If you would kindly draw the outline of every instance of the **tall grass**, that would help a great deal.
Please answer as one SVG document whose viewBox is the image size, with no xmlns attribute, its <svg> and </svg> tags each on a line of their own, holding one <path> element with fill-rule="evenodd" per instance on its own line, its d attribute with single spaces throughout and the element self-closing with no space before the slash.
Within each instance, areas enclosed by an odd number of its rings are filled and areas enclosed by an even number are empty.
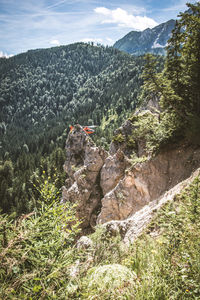
<svg viewBox="0 0 200 300">
<path fill-rule="evenodd" d="M 175 299 L 200 299 L 200 187 L 200 180 L 198 176 L 192 184 L 179 195 L 175 197 L 174 201 L 167 204 L 160 210 L 143 235 L 139 238 L 129 247 L 123 244 L 120 236 L 111 236 L 101 227 L 97 228 L 96 232 L 90 236 L 93 243 L 88 249 L 77 249 L 75 243 L 79 230 L 79 223 L 76 219 L 74 209 L 66 203 L 64 208 L 48 195 L 48 203 L 42 202 L 36 211 L 17 220 L 13 221 L 12 216 L 0 215 L 0 299 L 134 299 L 138 300 L 145 299 L 158 299 L 162 300 Z M 46 182 L 41 187 L 41 194 L 44 200 L 46 194 L 56 196 L 53 186 Z"/>
</svg>

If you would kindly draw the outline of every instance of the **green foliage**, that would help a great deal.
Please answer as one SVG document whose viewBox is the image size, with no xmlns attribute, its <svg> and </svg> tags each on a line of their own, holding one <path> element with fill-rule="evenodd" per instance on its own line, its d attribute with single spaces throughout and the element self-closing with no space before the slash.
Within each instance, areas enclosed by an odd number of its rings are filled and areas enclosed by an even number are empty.
<svg viewBox="0 0 200 300">
<path fill-rule="evenodd" d="M 13 161 L 7 160 L 2 164 L 0 164 L 0 207 L 5 210 L 9 210 L 9 206 L 13 206 L 14 205 L 13 200 L 13 191 L 12 187 L 14 179 L 14 170 L 12 162 Z"/>
<path fill-rule="evenodd" d="M 199 251 L 200 235 L 200 176 L 194 179 L 193 183 L 171 202 L 166 204 L 157 214 L 143 235 L 128 247 L 122 243 L 119 233 L 111 236 L 103 226 L 99 226 L 90 237 L 93 243 L 88 249 L 77 249 L 72 246 L 79 231 L 79 222 L 75 219 L 74 210 L 69 204 L 60 205 L 54 201 L 50 204 L 41 203 L 37 210 L 27 215 L 21 216 L 17 221 L 13 221 L 13 216 L 0 215 L 0 222 L 0 297 L 4 299 L 87 299 L 95 298 L 102 299 L 161 299 L 165 300 L 192 299 L 199 299 L 200 295 L 199 283 L 200 255 Z M 49 189 L 45 190 L 45 184 L 40 192 L 49 196 Z M 72 275 L 72 268 L 76 268 L 76 275 Z"/>
<path fill-rule="evenodd" d="M 136 142 L 132 136 L 128 136 L 127 142 L 127 146 L 130 148 L 135 148 L 136 146 Z"/>
<path fill-rule="evenodd" d="M 196 132 L 197 124 L 199 124 L 200 106 L 200 91 L 199 87 L 200 77 L 200 54 L 200 39 L 199 35 L 200 27 L 200 5 L 198 1 L 196 4 L 187 4 L 190 9 L 184 13 L 180 13 L 180 19 L 176 22 L 174 30 L 172 32 L 172 37 L 169 39 L 167 49 L 167 56 L 164 70 L 161 74 L 157 70 L 157 64 L 156 57 L 150 54 L 146 55 L 146 66 L 143 73 L 143 78 L 145 81 L 143 95 L 148 94 L 148 97 L 156 97 L 160 98 L 160 103 L 166 114 L 170 115 L 175 113 L 180 120 L 179 124 L 177 124 L 177 129 L 182 132 L 183 137 L 185 135 L 187 139 L 194 142 L 194 137 Z M 191 129 L 191 134 L 188 134 L 188 128 Z M 197 143 L 199 143 L 199 139 L 197 139 Z"/>
<path fill-rule="evenodd" d="M 120 262 L 124 251 L 124 248 L 119 233 L 114 236 L 112 236 L 107 232 L 105 227 L 101 226 L 96 226 L 95 231 L 91 236 L 92 242 L 93 240 L 94 248 L 92 254 L 94 260 L 94 264 L 97 265 L 101 264 L 102 262 L 105 264 L 112 264 L 116 262 Z"/>
<path fill-rule="evenodd" d="M 138 114 L 138 120 L 133 123 L 135 128 L 132 133 L 133 137 L 139 141 L 142 140 L 145 142 L 145 149 L 147 153 L 154 153 L 162 148 L 162 147 L 171 142 L 176 142 L 180 140 L 181 136 L 180 128 L 181 126 L 181 121 L 175 113 L 166 114 L 165 112 L 159 114 L 153 114 L 149 112 Z"/>
<path fill-rule="evenodd" d="M 82 43 L 75 44 L 47 49 L 34 50 L 6 59 L 0 59 L 0 132 L 1 136 L 0 157 L 3 166 L 5 160 L 11 160 L 14 168 L 14 173 L 12 182 L 3 181 L 2 185 L 0 206 L 5 213 L 14 210 L 19 214 L 30 211 L 33 207 L 31 196 L 33 191 L 30 181 L 34 173 L 41 174 L 44 164 L 51 176 L 51 169 L 56 168 L 61 179 L 63 172 L 62 167 L 65 159 L 64 146 L 70 124 L 78 123 L 82 125 L 99 125 L 92 137 L 96 144 L 108 148 L 114 131 L 136 106 L 139 90 L 142 83 L 140 76 L 144 63 L 143 57 L 136 57 L 123 53 L 111 47 L 96 46 Z M 58 182 L 61 187 L 64 183 L 64 179 Z M 9 192 L 3 192 L 9 188 Z"/>
<path fill-rule="evenodd" d="M 130 161 L 131 161 L 132 166 L 133 166 L 138 163 L 142 163 L 148 160 L 149 159 L 145 156 L 138 157 L 134 154 L 132 154 L 131 157 Z"/>
<path fill-rule="evenodd" d="M 114 136 L 113 139 L 113 141 L 120 143 L 123 143 L 125 141 L 125 137 L 121 134 L 123 133 L 119 133 L 119 134 Z"/>
<path fill-rule="evenodd" d="M 182 98 L 177 94 L 176 94 L 171 85 L 171 83 L 169 79 L 163 75 L 165 73 L 159 73 L 158 70 L 158 64 L 156 56 L 150 54 L 145 55 L 146 63 L 142 76 L 144 80 L 144 84 L 143 88 L 144 90 L 143 94 L 144 96 L 146 91 L 147 93 L 147 99 L 149 99 L 157 97 L 160 101 L 161 104 L 163 108 L 169 109 L 169 113 L 172 109 L 177 112 L 176 113 L 182 117 L 184 116 L 184 111 Z"/>
<path fill-rule="evenodd" d="M 128 155 L 131 159 L 132 163 L 138 162 L 143 159 L 141 155 L 146 157 L 149 155 L 155 155 L 157 152 L 170 143 L 176 143 L 180 141 L 183 137 L 183 133 L 181 130 L 182 122 L 181 118 L 177 116 L 175 112 L 172 112 L 169 114 L 165 112 L 159 112 L 153 113 L 147 110 L 137 114 L 133 114 L 129 119 L 132 124 L 132 131 L 125 134 L 119 133 L 113 136 L 113 141 L 119 148 L 121 143 L 123 143 L 123 151 L 127 151 Z"/>
<path fill-rule="evenodd" d="M 108 110 L 111 109 L 110 114 L 112 116 L 120 115 L 128 110 L 132 109 L 136 106 L 138 90 L 142 83 L 140 77 L 140 73 L 144 62 L 143 58 L 136 58 L 112 48 L 100 46 L 97 47 L 82 43 L 78 43 L 70 45 L 52 48 L 50 49 L 29 51 L 6 60 L 0 60 L 0 89 L 2 97 L 0 118 L 3 140 L 3 150 L 11 153 L 12 157 L 17 157 L 22 148 L 27 152 L 33 153 L 41 149 L 43 153 L 50 153 L 50 141 L 55 142 L 58 137 L 63 143 L 63 130 L 70 124 L 78 123 L 82 125 L 89 125 L 88 122 L 96 125 L 100 125 L 104 115 L 108 119 Z M 111 121 L 116 122 L 111 117 Z M 4 155 L 1 150 L 0 155 Z"/>
<path fill-rule="evenodd" d="M 127 299 L 132 296 L 132 292 L 134 291 L 135 285 L 135 278 L 136 278 L 135 274 L 126 267 L 119 264 L 109 264 L 90 269 L 88 273 L 88 277 L 86 280 L 85 285 L 87 286 L 86 290 L 82 295 L 87 299 L 94 297 L 100 299 Z"/>
<path fill-rule="evenodd" d="M 80 225 L 75 216 L 75 207 L 69 203 L 61 204 L 57 202 L 59 198 L 55 196 L 56 187 L 45 182 L 41 186 L 40 194 L 42 199 L 46 199 L 46 202 L 41 201 L 39 207 L 33 212 L 22 216 L 15 221 L 11 217 L 4 215 L 0 215 L 0 263 L 1 267 L 0 274 L 0 297 L 4 299 L 53 299 L 57 296 L 61 299 L 66 298 L 66 287 L 69 280 L 69 267 L 72 263 L 74 252 L 72 247 L 80 230 L 79 225 Z"/>
<path fill-rule="evenodd" d="M 43 170 L 45 170 L 45 177 L 48 182 L 48 177 L 56 179 L 55 183 L 57 189 L 60 189 L 63 184 L 65 179 L 65 175 L 63 170 L 63 166 L 65 158 L 64 150 L 58 147 L 51 153 L 50 157 L 40 157 L 40 153 L 31 154 L 23 153 L 19 156 L 16 162 L 14 163 L 10 160 L 4 162 L 0 164 L 0 178 L 1 182 L 0 187 L 0 206 L 3 210 L 3 212 L 11 212 L 15 211 L 19 216 L 21 212 L 22 213 L 29 212 L 35 207 L 36 203 L 35 199 L 37 199 L 38 193 L 34 185 L 35 183 L 39 187 L 41 180 L 37 180 L 41 178 Z M 33 193 L 35 197 L 32 197 Z"/>
<path fill-rule="evenodd" d="M 189 10 L 184 13 L 180 13 L 180 19 L 177 21 L 167 48 L 168 52 L 164 74 L 170 81 L 172 87 L 176 94 L 176 95 L 180 96 L 184 103 L 186 113 L 191 113 L 198 116 L 200 112 L 200 91 L 199 87 L 200 77 L 200 71 L 199 67 L 200 61 L 200 39 L 199 35 L 200 27 L 200 3 L 198 2 L 194 4 L 188 4 Z"/>
<path fill-rule="evenodd" d="M 186 139 L 190 141 L 193 144 L 200 145 L 200 136 L 199 132 L 200 124 L 200 120 L 199 116 L 198 116 L 193 115 L 189 116 L 189 126 L 185 128 L 185 133 Z"/>
</svg>

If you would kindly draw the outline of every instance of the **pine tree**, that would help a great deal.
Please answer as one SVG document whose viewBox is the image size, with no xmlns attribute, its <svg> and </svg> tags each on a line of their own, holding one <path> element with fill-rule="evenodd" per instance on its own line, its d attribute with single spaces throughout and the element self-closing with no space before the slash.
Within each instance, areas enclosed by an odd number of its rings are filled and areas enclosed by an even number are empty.
<svg viewBox="0 0 200 300">
<path fill-rule="evenodd" d="M 156 58 L 149 53 L 146 57 L 146 66 L 143 73 L 143 77 L 145 81 L 144 87 L 150 94 L 154 93 L 158 95 L 160 99 L 160 102 L 164 109 L 173 109 L 186 123 L 190 122 L 192 117 L 198 119 L 200 114 L 200 2 L 193 5 L 188 3 L 189 10 L 180 14 L 180 20 L 177 21 L 171 37 L 168 42 L 166 62 L 164 70 L 161 74 L 156 72 Z"/>
<path fill-rule="evenodd" d="M 197 116 L 200 114 L 200 2 L 193 4 L 188 4 L 189 10 L 185 12 L 180 14 L 180 20 L 176 22 L 175 28 L 172 33 L 172 36 L 168 43 L 167 52 L 167 57 L 164 75 L 170 81 L 172 89 L 174 90 L 175 94 L 181 97 L 186 114 L 188 116 L 194 115 Z"/>
</svg>

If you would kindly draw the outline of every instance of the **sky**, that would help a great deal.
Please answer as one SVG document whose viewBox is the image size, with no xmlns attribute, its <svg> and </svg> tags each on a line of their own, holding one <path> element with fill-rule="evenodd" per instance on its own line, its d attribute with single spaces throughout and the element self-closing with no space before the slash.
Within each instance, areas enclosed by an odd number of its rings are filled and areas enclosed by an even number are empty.
<svg viewBox="0 0 200 300">
<path fill-rule="evenodd" d="M 187 0 L 92 0 L 0 0 L 0 57 L 4 56 L 8 57 L 31 49 L 46 48 L 62 45 L 65 45 L 80 41 L 85 42 L 91 41 L 106 45 L 113 45 L 115 41 L 121 38 L 128 33 L 133 30 L 141 31 L 147 28 L 152 28 L 177 16 L 181 11 L 185 11 L 187 8 L 186 4 Z"/>
</svg>

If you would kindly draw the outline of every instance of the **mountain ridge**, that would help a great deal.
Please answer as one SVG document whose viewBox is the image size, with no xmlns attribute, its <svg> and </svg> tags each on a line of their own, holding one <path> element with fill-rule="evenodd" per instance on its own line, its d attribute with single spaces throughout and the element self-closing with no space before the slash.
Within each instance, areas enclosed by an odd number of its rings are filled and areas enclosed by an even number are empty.
<svg viewBox="0 0 200 300">
<path fill-rule="evenodd" d="M 139 32 L 140 31 L 132 31 L 116 42 L 113 46 L 115 48 L 122 51 L 135 55 L 141 55 L 150 52 L 155 54 L 159 54 L 164 55 L 165 53 L 165 48 L 167 44 L 168 39 L 170 38 L 171 32 L 174 27 L 176 21 L 172 19 L 164 23 L 160 24 L 153 28 L 152 29 L 148 28 L 143 31 Z"/>
</svg>

